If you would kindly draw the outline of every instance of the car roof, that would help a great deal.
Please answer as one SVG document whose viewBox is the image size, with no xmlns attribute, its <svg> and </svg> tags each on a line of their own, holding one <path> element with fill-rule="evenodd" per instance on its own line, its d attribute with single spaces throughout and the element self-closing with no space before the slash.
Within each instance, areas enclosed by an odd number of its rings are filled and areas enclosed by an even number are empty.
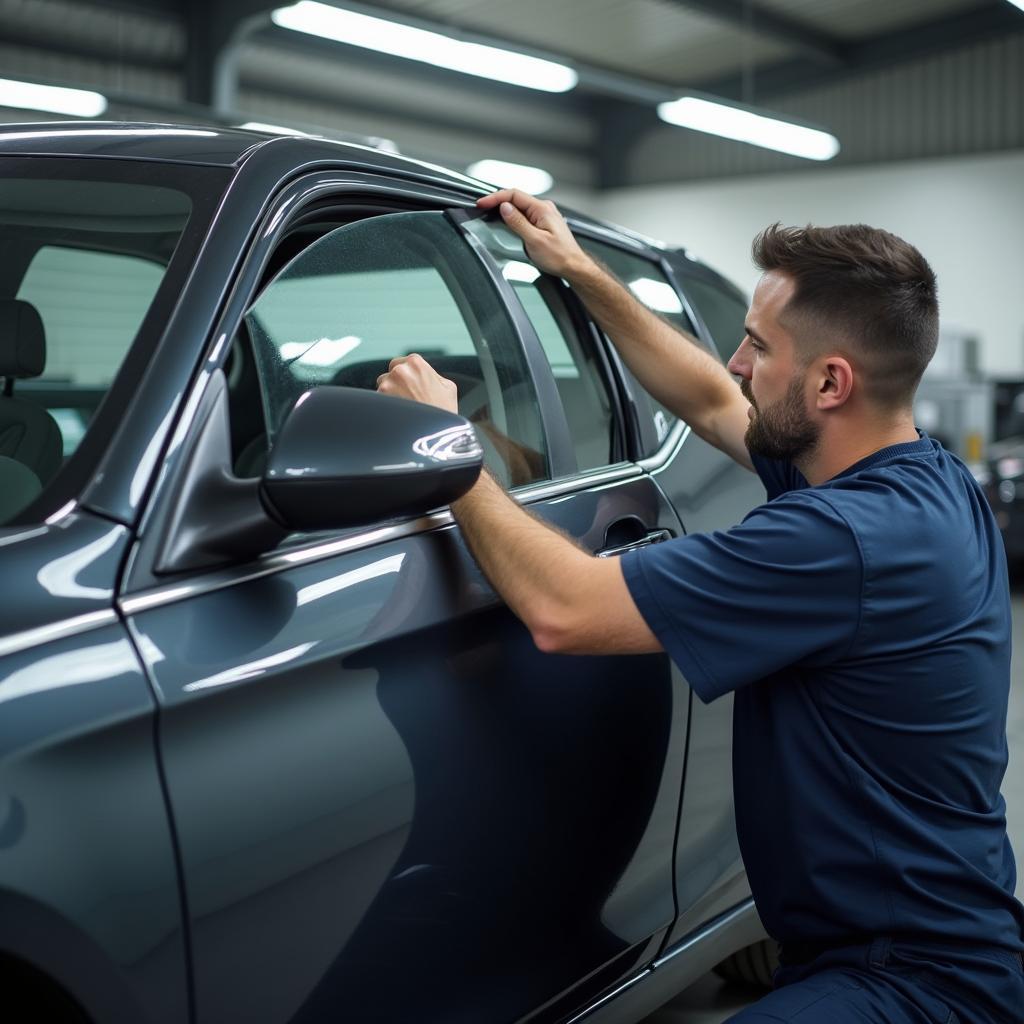
<svg viewBox="0 0 1024 1024">
<path fill-rule="evenodd" d="M 372 171 L 428 174 L 434 180 L 442 179 L 454 186 L 479 192 L 488 191 L 486 184 L 454 171 L 366 144 L 305 134 L 285 135 L 255 130 L 199 124 L 195 125 L 105 121 L 66 121 L 0 125 L 0 155 L 49 155 L 146 159 L 170 162 L 236 167 L 263 151 L 272 150 L 275 162 L 291 159 L 299 167 L 322 159 L 357 163 Z"/>
<path fill-rule="evenodd" d="M 319 162 L 344 163 L 357 170 L 424 180 L 476 197 L 494 190 L 492 185 L 459 172 L 383 149 L 370 144 L 309 134 L 281 134 L 253 129 L 202 124 L 189 124 L 84 120 L 0 124 L 0 156 L 69 156 L 118 158 L 221 167 L 236 170 L 243 164 L 272 164 L 278 173 L 285 167 L 304 168 Z M 670 251 L 675 248 L 616 224 L 612 224 L 559 204 L 560 210 L 577 225 L 586 226 L 607 237 L 648 249 Z"/>
</svg>

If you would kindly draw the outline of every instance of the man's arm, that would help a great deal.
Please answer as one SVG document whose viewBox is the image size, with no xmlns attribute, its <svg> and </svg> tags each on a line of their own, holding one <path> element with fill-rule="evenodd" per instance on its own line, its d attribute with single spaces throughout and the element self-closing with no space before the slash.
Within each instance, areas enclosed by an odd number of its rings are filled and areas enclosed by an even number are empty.
<svg viewBox="0 0 1024 1024">
<path fill-rule="evenodd" d="M 540 269 L 568 281 L 644 388 L 665 406 L 680 416 L 696 433 L 747 468 L 754 469 L 744 439 L 748 423 L 748 404 L 729 372 L 693 338 L 675 329 L 644 306 L 613 276 L 580 247 L 555 205 L 517 190 L 503 190 L 478 200 L 478 206 L 486 209 L 498 206 L 504 222 L 522 238 L 529 256 Z"/>
<path fill-rule="evenodd" d="M 529 630 L 538 648 L 546 652 L 583 654 L 648 653 L 663 649 L 636 607 L 617 558 L 599 559 L 579 548 L 571 539 L 541 522 L 515 503 L 485 471 L 471 490 L 451 506 L 472 554 L 493 586 Z M 378 379 L 378 390 L 455 411 L 457 404 L 453 385 L 438 375 L 418 354 L 392 360 L 388 372 Z"/>
</svg>

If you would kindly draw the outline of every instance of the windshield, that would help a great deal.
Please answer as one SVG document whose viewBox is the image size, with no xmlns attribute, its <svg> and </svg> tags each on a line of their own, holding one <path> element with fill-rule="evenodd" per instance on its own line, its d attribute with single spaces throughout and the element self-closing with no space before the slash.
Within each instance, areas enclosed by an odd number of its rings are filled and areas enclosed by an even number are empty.
<svg viewBox="0 0 1024 1024">
<path fill-rule="evenodd" d="M 58 479 L 90 430 L 164 282 L 194 209 L 188 189 L 175 185 L 173 167 L 125 161 L 13 158 L 0 164 L 0 379 L 0 523 L 8 522 Z"/>
</svg>

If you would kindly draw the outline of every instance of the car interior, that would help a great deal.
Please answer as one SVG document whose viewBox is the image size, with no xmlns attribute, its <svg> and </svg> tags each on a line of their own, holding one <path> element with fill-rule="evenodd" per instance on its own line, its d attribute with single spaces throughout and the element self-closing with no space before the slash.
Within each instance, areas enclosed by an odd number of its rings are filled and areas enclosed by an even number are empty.
<svg viewBox="0 0 1024 1024">
<path fill-rule="evenodd" d="M 65 464 L 72 461 L 106 396 L 176 247 L 190 210 L 187 196 L 170 189 L 107 182 L 4 178 L 0 192 L 0 375 L 3 379 L 0 414 L 0 523 L 10 520 L 56 480 Z"/>
</svg>

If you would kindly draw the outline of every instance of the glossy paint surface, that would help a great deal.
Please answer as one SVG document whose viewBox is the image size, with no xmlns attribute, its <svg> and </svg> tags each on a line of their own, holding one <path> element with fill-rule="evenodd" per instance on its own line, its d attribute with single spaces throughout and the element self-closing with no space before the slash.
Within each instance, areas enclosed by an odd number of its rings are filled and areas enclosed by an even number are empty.
<svg viewBox="0 0 1024 1024">
<path fill-rule="evenodd" d="M 736 837 L 732 785 L 732 720 L 733 698 L 731 694 L 706 705 L 694 696 L 692 700 L 690 742 L 676 856 L 676 891 L 680 917 L 669 936 L 670 945 L 712 917 L 750 895 Z M 764 492 L 758 478 L 691 433 L 674 459 L 653 476 L 678 513 L 688 533 L 724 528 L 740 521 L 750 509 L 763 502 Z"/>
<path fill-rule="evenodd" d="M 69 506 L 66 514 L 54 517 L 50 522 L 30 527 L 11 527 L 0 529 L 0 558 L 5 579 L 17 582 L 17 594 L 5 600 L 3 619 L 0 625 L 0 650 L 16 640 L 18 634 L 89 615 L 111 617 L 119 566 L 127 550 L 130 536 L 127 528 Z"/>
<path fill-rule="evenodd" d="M 154 701 L 124 627 L 117 624 L 6 656 L 0 663 L 0 947 L 30 961 L 66 986 L 98 1020 L 184 1021 L 187 1010 L 187 981 L 177 881 L 169 827 L 156 766 L 152 720 Z"/>
<path fill-rule="evenodd" d="M 361 1020 L 515 1021 L 548 1003 L 618 957 L 617 972 L 629 972 L 674 918 L 671 853 L 684 751 L 687 694 L 674 686 L 665 657 L 579 658 L 542 655 L 483 580 L 452 528 L 318 562 L 137 615 L 132 623 L 165 705 L 163 740 L 170 792 L 182 845 L 193 926 L 199 1021 L 313 1021 L 339 1008 Z M 675 521 L 648 479 L 557 500 L 541 511 L 596 549 L 610 521 L 628 513 L 671 527 Z"/>
</svg>

